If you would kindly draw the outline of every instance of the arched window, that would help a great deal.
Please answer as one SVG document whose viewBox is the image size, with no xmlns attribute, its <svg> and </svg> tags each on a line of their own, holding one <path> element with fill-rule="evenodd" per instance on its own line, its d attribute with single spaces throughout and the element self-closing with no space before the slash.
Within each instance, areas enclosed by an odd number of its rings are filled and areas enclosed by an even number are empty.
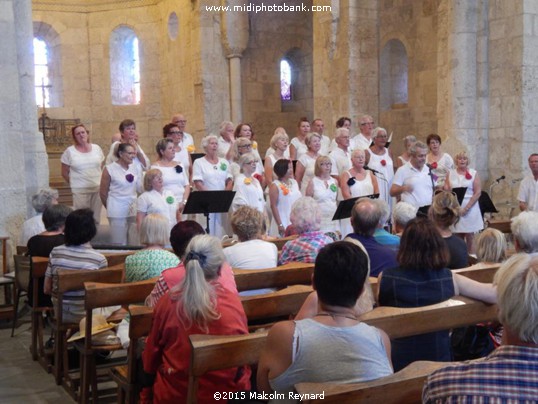
<svg viewBox="0 0 538 404">
<path fill-rule="evenodd" d="M 408 99 L 408 59 L 406 50 L 404 45 L 399 39 L 393 39 L 388 41 L 382 50 L 380 58 L 380 105 L 382 111 L 397 108 L 407 107 Z"/>
<path fill-rule="evenodd" d="M 36 104 L 40 107 L 50 107 L 50 85 L 48 61 L 48 51 L 46 42 L 43 40 L 35 37 L 33 41 L 34 53 L 35 85 Z"/>
<path fill-rule="evenodd" d="M 40 107 L 63 107 L 63 89 L 61 69 L 61 46 L 60 37 L 52 26 L 43 22 L 33 22 L 34 37 L 33 41 L 34 57 L 35 85 L 36 104 Z"/>
<path fill-rule="evenodd" d="M 139 104 L 141 100 L 140 81 L 140 69 L 139 42 L 135 33 L 131 28 L 124 26 L 120 26 L 111 33 L 110 44 L 110 64 L 111 86 L 111 96 L 113 105 L 134 105 Z"/>
<path fill-rule="evenodd" d="M 289 61 L 283 58 L 280 63 L 280 85 L 281 101 L 292 101 L 292 78 L 291 67 Z"/>
</svg>

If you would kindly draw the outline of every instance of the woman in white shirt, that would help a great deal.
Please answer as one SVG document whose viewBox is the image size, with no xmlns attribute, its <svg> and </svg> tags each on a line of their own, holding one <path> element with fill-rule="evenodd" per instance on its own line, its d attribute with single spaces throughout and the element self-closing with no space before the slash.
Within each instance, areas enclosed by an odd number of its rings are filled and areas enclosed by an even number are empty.
<svg viewBox="0 0 538 404">
<path fill-rule="evenodd" d="M 259 181 L 254 175 L 258 161 L 256 155 L 253 153 L 244 153 L 239 159 L 239 164 L 241 173 L 234 178 L 234 190 L 236 193 L 232 205 L 232 210 L 235 211 L 241 206 L 246 205 L 254 208 L 263 213 L 265 209 L 265 203 L 262 186 Z"/>
<path fill-rule="evenodd" d="M 101 202 L 99 196 L 99 189 L 104 157 L 102 150 L 97 144 L 90 143 L 89 132 L 83 124 L 78 124 L 71 129 L 74 145 L 68 147 L 61 156 L 62 177 L 70 185 L 73 196 L 73 209 L 90 208 L 94 213 L 94 218 L 98 224 L 100 220 L 101 208 Z"/>
</svg>

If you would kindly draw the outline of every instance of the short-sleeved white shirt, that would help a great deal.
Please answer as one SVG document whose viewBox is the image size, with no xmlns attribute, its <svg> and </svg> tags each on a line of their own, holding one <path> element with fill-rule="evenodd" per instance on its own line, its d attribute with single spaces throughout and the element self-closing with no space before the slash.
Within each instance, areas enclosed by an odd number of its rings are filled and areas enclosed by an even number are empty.
<svg viewBox="0 0 538 404">
<path fill-rule="evenodd" d="M 338 175 L 340 175 L 344 172 L 350 169 L 352 165 L 351 160 L 351 152 L 348 150 L 346 153 L 342 148 L 337 147 L 328 155 L 336 165 L 336 168 L 338 172 Z"/>
<path fill-rule="evenodd" d="M 409 162 L 397 169 L 392 183 L 399 186 L 406 185 L 411 185 L 413 188 L 412 192 L 405 192 L 401 194 L 401 199 L 403 202 L 407 202 L 418 208 L 422 206 L 432 205 L 433 187 L 429 168 L 425 164 L 420 172 Z"/>
<path fill-rule="evenodd" d="M 535 180 L 533 175 L 531 174 L 524 178 L 520 185 L 518 196 L 518 200 L 527 204 L 527 210 L 532 211 L 538 211 L 538 181 Z"/>
<path fill-rule="evenodd" d="M 74 145 L 67 148 L 61 156 L 61 163 L 70 167 L 69 178 L 70 185 L 73 192 L 98 192 L 101 178 L 101 165 L 104 160 L 104 155 L 100 146 L 91 143 L 91 150 L 86 153 L 78 151 Z"/>
<path fill-rule="evenodd" d="M 229 170 L 230 166 L 229 162 L 225 158 L 220 158 L 216 164 L 211 163 L 204 157 L 195 160 L 193 164 L 193 181 L 202 181 L 207 190 L 225 190 L 226 179 L 232 179 L 232 175 Z"/>
</svg>

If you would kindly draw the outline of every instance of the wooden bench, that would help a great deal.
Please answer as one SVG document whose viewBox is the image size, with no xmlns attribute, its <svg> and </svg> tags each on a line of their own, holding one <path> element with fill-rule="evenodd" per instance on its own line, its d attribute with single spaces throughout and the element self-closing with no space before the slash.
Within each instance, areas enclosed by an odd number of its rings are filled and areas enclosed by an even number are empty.
<svg viewBox="0 0 538 404">
<path fill-rule="evenodd" d="M 270 320 L 271 323 L 277 318 L 287 318 L 291 315 L 295 315 L 299 310 L 307 297 L 313 290 L 311 286 L 303 285 L 294 285 L 278 291 L 266 294 L 250 296 L 241 296 L 241 300 L 249 323 L 253 321 Z"/>
<path fill-rule="evenodd" d="M 126 403 L 133 404 L 137 402 L 139 390 L 137 383 L 137 370 L 138 363 L 137 353 L 138 343 L 140 339 L 148 336 L 151 329 L 153 314 L 153 307 L 130 305 L 129 308 L 129 346 L 127 354 L 127 363 L 123 365 L 112 367 L 109 371 L 112 380 L 116 382 L 118 386 L 118 403 Z"/>
<path fill-rule="evenodd" d="M 447 362 L 416 361 L 412 363 L 403 369 L 392 375 L 371 381 L 359 383 L 347 384 L 323 383 L 300 383 L 295 386 L 297 393 L 306 397 L 301 402 L 313 404 L 345 404 L 366 403 L 401 404 L 421 403 L 423 386 L 427 376 L 437 369 L 447 366 Z"/>
<path fill-rule="evenodd" d="M 55 318 L 52 324 L 55 338 L 54 357 L 53 373 L 57 384 L 62 384 L 64 387 L 72 396 L 76 401 L 77 382 L 69 376 L 67 343 L 67 331 L 70 329 L 78 329 L 79 324 L 69 323 L 63 323 L 63 304 L 64 294 L 70 291 L 74 291 L 84 289 L 84 282 L 121 282 L 124 275 L 122 268 L 103 268 L 96 270 L 81 270 L 59 269 L 53 278 L 53 297 L 57 299 L 54 305 L 54 310 Z"/>
<path fill-rule="evenodd" d="M 295 239 L 298 238 L 298 235 L 293 235 L 291 236 L 274 239 L 272 239 L 266 240 L 276 245 L 279 252 L 280 251 L 281 251 L 283 247 L 287 242 Z"/>
<path fill-rule="evenodd" d="M 310 285 L 314 266 L 312 263 L 291 262 L 287 264 L 273 268 L 253 270 L 233 269 L 236 284 L 238 291 L 242 291 L 266 288 L 279 288 L 299 284 Z"/>
<path fill-rule="evenodd" d="M 129 283 L 111 283 L 84 282 L 85 296 L 86 326 L 84 342 L 74 344 L 81 353 L 81 375 L 80 398 L 79 402 L 84 403 L 89 402 L 90 387 L 91 387 L 92 401 L 96 404 L 98 396 L 97 384 L 98 384 L 96 367 L 94 354 L 98 351 L 106 350 L 108 351 L 121 349 L 121 345 L 115 346 L 93 346 L 91 333 L 92 325 L 92 313 L 94 309 L 118 305 L 123 306 L 133 304 L 138 304 L 144 301 L 154 287 L 157 278 L 153 278 L 148 280 Z"/>
</svg>

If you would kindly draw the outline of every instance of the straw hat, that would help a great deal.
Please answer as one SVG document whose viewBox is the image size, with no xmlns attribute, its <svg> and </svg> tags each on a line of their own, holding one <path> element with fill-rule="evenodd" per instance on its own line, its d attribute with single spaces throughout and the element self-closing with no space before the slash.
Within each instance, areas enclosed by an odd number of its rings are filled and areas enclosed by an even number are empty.
<svg viewBox="0 0 538 404">
<path fill-rule="evenodd" d="M 91 334 L 92 336 L 114 328 L 116 325 L 112 323 L 108 323 L 103 315 L 99 314 L 93 314 L 92 317 L 92 327 Z M 71 342 L 85 338 L 86 322 L 86 316 L 79 323 L 79 331 L 69 338 L 67 342 Z"/>
</svg>

